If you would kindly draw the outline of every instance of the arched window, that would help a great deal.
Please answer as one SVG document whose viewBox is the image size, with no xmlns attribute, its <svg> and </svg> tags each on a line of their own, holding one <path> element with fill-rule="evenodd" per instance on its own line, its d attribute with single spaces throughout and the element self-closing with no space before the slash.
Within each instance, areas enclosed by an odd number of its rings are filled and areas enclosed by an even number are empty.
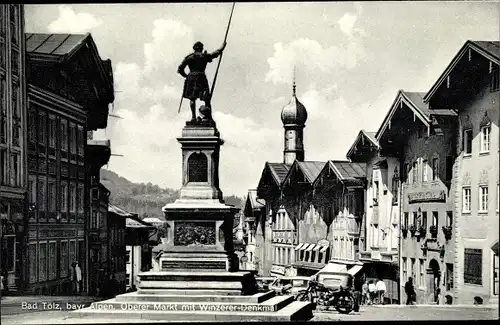
<svg viewBox="0 0 500 325">
<path fill-rule="evenodd" d="M 188 182 L 208 182 L 208 161 L 206 155 L 203 153 L 192 153 L 188 159 Z"/>
</svg>

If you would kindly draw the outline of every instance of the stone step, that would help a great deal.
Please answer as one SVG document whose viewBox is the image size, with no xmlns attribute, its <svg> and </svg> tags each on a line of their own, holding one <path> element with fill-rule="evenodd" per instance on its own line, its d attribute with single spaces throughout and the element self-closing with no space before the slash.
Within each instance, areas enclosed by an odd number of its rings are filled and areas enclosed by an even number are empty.
<svg viewBox="0 0 500 325">
<path fill-rule="evenodd" d="M 118 295 L 115 299 L 121 302 L 142 302 L 146 301 L 153 302 L 208 302 L 216 301 L 221 302 L 234 302 L 257 303 L 265 301 L 275 296 L 275 291 L 270 291 L 247 296 L 214 295 L 211 291 L 210 294 L 200 295 L 176 294 L 167 294 L 159 292 L 156 290 L 150 294 L 134 292 Z"/>
<path fill-rule="evenodd" d="M 97 310 L 111 310 L 134 311 L 147 312 L 151 311 L 156 312 L 185 311 L 191 311 L 195 312 L 200 311 L 228 312 L 241 311 L 250 311 L 254 310 L 275 312 L 279 310 L 294 301 L 293 296 L 276 296 L 259 303 L 254 303 L 246 301 L 233 302 L 231 301 L 203 301 L 197 302 L 185 301 L 163 302 L 141 301 L 127 301 L 119 300 L 115 298 L 91 304 L 90 309 Z"/>
<path fill-rule="evenodd" d="M 87 308 L 78 310 L 71 313 L 71 318 L 84 318 L 88 316 L 92 317 L 93 321 L 98 321 L 100 318 L 111 317 L 118 319 L 141 319 L 147 321 L 160 320 L 164 321 L 187 322 L 194 322 L 199 321 L 203 322 L 218 321 L 226 322 L 231 321 L 239 322 L 244 321 L 305 321 L 313 318 L 312 308 L 312 304 L 308 302 L 297 301 L 293 301 L 277 311 L 271 311 L 270 305 L 256 305 L 251 310 L 239 311 L 234 311 L 177 310 L 165 311 L 141 310 L 135 311 L 116 309 L 99 310 Z M 284 296 L 284 301 L 288 300 L 289 296 Z M 86 322 L 82 319 L 82 324 Z"/>
<path fill-rule="evenodd" d="M 241 290 L 227 290 L 205 289 L 194 289 L 190 288 L 180 289 L 157 289 L 151 288 L 153 289 L 138 289 L 137 294 L 140 295 L 188 295 L 192 296 L 196 295 L 203 296 L 209 296 L 213 295 L 220 296 L 241 296 Z"/>
</svg>

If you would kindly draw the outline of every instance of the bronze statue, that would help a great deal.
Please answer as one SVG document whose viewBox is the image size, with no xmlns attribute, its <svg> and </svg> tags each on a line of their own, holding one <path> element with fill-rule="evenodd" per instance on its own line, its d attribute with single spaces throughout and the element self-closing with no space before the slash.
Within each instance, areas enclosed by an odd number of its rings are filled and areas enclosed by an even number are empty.
<svg viewBox="0 0 500 325">
<path fill-rule="evenodd" d="M 203 115 L 204 119 L 211 120 L 211 95 L 208 82 L 205 72 L 206 67 L 209 62 L 221 55 L 226 46 L 226 42 L 224 42 L 221 48 L 211 53 L 207 53 L 207 51 L 203 51 L 204 45 L 200 42 L 196 42 L 193 46 L 194 52 L 186 56 L 178 68 L 178 73 L 184 77 L 185 79 L 182 97 L 190 100 L 190 106 L 192 114 L 192 122 L 196 122 L 196 99 L 199 99 L 205 102 L 205 106 L 201 106 L 199 109 L 201 115 Z M 185 74 L 185 67 L 189 66 L 189 74 Z M 199 116 L 198 120 L 202 120 Z"/>
</svg>

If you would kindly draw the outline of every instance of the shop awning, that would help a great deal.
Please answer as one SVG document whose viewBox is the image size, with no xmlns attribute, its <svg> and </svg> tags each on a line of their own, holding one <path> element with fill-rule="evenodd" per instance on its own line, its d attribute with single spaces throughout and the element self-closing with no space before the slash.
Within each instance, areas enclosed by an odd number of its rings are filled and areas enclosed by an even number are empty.
<svg viewBox="0 0 500 325">
<path fill-rule="evenodd" d="M 301 243 L 295 247 L 295 250 L 299 250 L 305 246 L 307 244 L 303 243 Z"/>
<path fill-rule="evenodd" d="M 346 265 L 329 262 L 325 267 L 321 269 L 318 273 L 332 273 L 347 272 L 347 268 Z"/>
<path fill-rule="evenodd" d="M 321 249 L 323 247 L 319 245 L 315 245 L 313 249 L 315 251 L 317 251 Z"/>
<path fill-rule="evenodd" d="M 307 251 L 311 251 L 316 245 L 315 244 L 311 244 L 304 250 Z"/>
<path fill-rule="evenodd" d="M 328 246 L 325 246 L 321 247 L 320 253 L 321 252 L 322 253 L 326 252 L 326 250 L 330 247 Z"/>
<path fill-rule="evenodd" d="M 355 276 L 362 268 L 362 266 L 358 265 L 356 265 L 354 266 L 346 272 L 353 276 Z"/>
</svg>

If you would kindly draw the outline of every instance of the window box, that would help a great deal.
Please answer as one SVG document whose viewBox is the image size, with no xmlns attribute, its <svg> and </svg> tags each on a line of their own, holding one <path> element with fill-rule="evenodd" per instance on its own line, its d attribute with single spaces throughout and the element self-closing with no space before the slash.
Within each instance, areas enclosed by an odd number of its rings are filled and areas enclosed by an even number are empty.
<svg viewBox="0 0 500 325">
<path fill-rule="evenodd" d="M 443 259 L 444 259 L 445 253 L 445 247 L 446 246 L 442 245 L 440 247 L 440 258 Z"/>
<path fill-rule="evenodd" d="M 426 230 L 425 226 L 422 226 L 422 225 L 418 227 L 418 237 L 423 238 L 425 238 L 426 234 Z"/>
<path fill-rule="evenodd" d="M 433 238 L 436 238 L 437 236 L 438 231 L 436 226 L 435 225 L 431 225 L 429 229 L 429 231 Z"/>
<path fill-rule="evenodd" d="M 444 235 L 446 240 L 450 240 L 452 236 L 452 227 L 450 226 L 443 226 L 442 229 Z"/>
<path fill-rule="evenodd" d="M 411 233 L 412 237 L 414 237 L 417 230 L 417 226 L 415 225 L 411 225 L 409 229 L 410 233 Z"/>
</svg>

